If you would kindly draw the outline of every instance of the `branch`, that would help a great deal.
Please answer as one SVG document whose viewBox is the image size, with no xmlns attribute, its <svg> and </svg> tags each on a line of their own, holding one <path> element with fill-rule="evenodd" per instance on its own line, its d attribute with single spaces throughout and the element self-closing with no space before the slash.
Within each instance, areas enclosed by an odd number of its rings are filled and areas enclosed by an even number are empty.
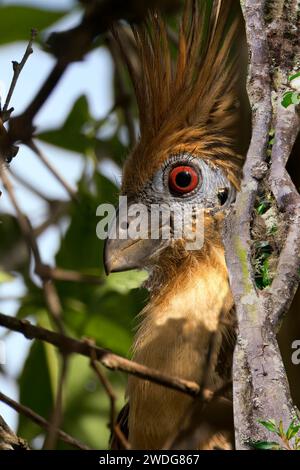
<svg viewBox="0 0 300 470">
<path fill-rule="evenodd" d="M 57 441 L 58 435 L 58 430 L 61 425 L 62 421 L 63 411 L 63 390 L 67 372 L 68 360 L 67 356 L 63 354 L 62 359 L 62 363 L 57 391 L 55 404 L 49 424 L 48 432 L 44 442 L 43 449 L 51 450 L 55 449 Z"/>
<path fill-rule="evenodd" d="M 63 354 L 76 353 L 89 358 L 95 358 L 107 368 L 111 370 L 117 370 L 131 374 L 135 376 L 167 387 L 192 396 L 196 396 L 199 392 L 200 388 L 198 384 L 194 382 L 181 379 L 180 378 L 167 376 L 154 369 L 152 369 L 112 353 L 109 351 L 93 345 L 88 341 L 82 341 L 33 325 L 27 321 L 0 314 L 0 325 L 7 328 L 12 331 L 18 332 L 22 334 L 28 339 L 35 339 L 47 342 L 57 347 Z"/>
<path fill-rule="evenodd" d="M 59 268 L 55 267 L 53 268 L 44 264 L 37 267 L 35 271 L 40 277 L 44 279 L 62 281 L 75 282 L 86 283 L 95 285 L 99 285 L 103 284 L 103 279 L 98 276 L 94 275 L 85 274 L 75 271 L 70 270 L 66 270 Z"/>
<path fill-rule="evenodd" d="M 201 401 L 197 398 L 193 401 L 192 405 L 176 436 L 168 441 L 162 448 L 172 450 L 192 450 L 202 448 L 207 445 L 210 439 L 215 436 L 217 431 L 226 431 L 230 432 L 232 429 L 232 401 L 225 397 L 227 393 L 232 390 L 232 381 L 229 381 L 214 392 L 208 389 L 203 389 L 202 397 Z M 222 451 L 227 449 L 218 449 Z"/>
<path fill-rule="evenodd" d="M 43 279 L 43 290 L 44 296 L 50 317 L 54 322 L 57 328 L 60 333 L 64 334 L 65 330 L 62 319 L 62 308 L 60 300 L 55 286 L 52 280 L 47 280 Z"/>
<path fill-rule="evenodd" d="M 27 145 L 38 157 L 46 167 L 58 181 L 65 189 L 69 195 L 73 200 L 78 200 L 78 197 L 76 191 L 65 179 L 57 170 L 52 164 L 46 157 L 43 153 L 37 146 L 34 141 L 28 141 Z"/>
<path fill-rule="evenodd" d="M 25 111 L 20 115 L 10 120 L 9 135 L 11 143 L 18 141 L 26 143 L 31 140 L 34 130 L 33 120 L 41 108 L 47 100 L 57 85 L 70 64 L 73 62 L 82 60 L 86 53 L 91 49 L 96 38 L 111 28 L 112 24 L 119 19 L 138 22 L 142 20 L 147 13 L 149 8 L 171 9 L 173 10 L 178 6 L 178 2 L 173 0 L 145 0 L 142 2 L 139 0 L 132 0 L 125 2 L 121 2 L 118 0 L 104 0 L 100 2 L 96 1 L 88 2 L 85 12 L 79 24 L 75 27 L 69 30 L 59 33 L 53 33 L 50 37 L 47 44 L 50 51 L 57 59 L 56 63 L 51 72 L 34 98 Z"/>
<path fill-rule="evenodd" d="M 25 188 L 33 194 L 44 201 L 50 205 L 52 201 L 52 200 L 47 197 L 44 193 L 34 186 L 28 181 L 19 174 L 14 171 L 10 166 L 9 168 L 9 172 L 13 177 L 13 179 L 19 183 Z"/>
<path fill-rule="evenodd" d="M 32 252 L 35 264 L 35 268 L 37 272 L 41 266 L 43 266 L 39 249 L 35 236 L 34 231 L 29 220 L 22 212 L 18 204 L 13 187 L 9 178 L 5 167 L 0 165 L 0 173 L 4 186 L 7 191 L 12 204 L 16 212 L 18 222 L 26 242 L 30 254 Z M 64 334 L 64 327 L 61 320 L 61 316 L 62 310 L 59 298 L 54 285 L 50 279 L 41 278 L 42 282 L 45 299 L 48 307 L 48 311 L 50 315 L 60 332 Z"/>
<path fill-rule="evenodd" d="M 0 391 L 0 400 L 19 413 L 22 414 L 41 427 L 46 430 L 49 430 L 50 424 L 42 417 L 29 408 L 16 402 L 2 393 Z M 90 448 L 76 439 L 59 429 L 58 428 L 57 432 L 60 439 L 70 445 L 79 449 L 84 450 L 90 450 Z M 0 423 L 1 426 L 1 420 Z"/>
<path fill-rule="evenodd" d="M 111 431 L 111 435 L 114 435 L 120 442 L 123 448 L 127 450 L 132 449 L 128 441 L 123 432 L 122 432 L 118 423 L 116 423 L 116 396 L 112 387 L 109 381 L 106 377 L 102 372 L 99 365 L 95 359 L 91 359 L 91 366 L 95 372 L 107 395 L 109 399 L 110 403 L 110 419 L 109 426 Z"/>
<path fill-rule="evenodd" d="M 299 284 L 300 252 L 300 196 L 286 169 L 287 163 L 300 129 L 300 120 L 299 111 L 293 105 L 286 109 L 281 106 L 281 98 L 279 94 L 274 112 L 276 113 L 275 122 L 275 141 L 272 151 L 269 184 L 280 211 L 285 214 L 286 239 L 279 258 L 277 272 L 272 284 L 269 294 L 269 299 L 272 305 L 271 309 L 271 321 L 275 331 L 278 331 L 284 315 L 290 306 Z M 283 2 L 275 2 L 275 7 L 280 14 L 275 15 L 269 29 L 270 42 L 274 57 L 278 57 L 278 50 L 280 50 L 280 60 L 276 71 L 278 76 L 276 81 L 277 88 L 282 95 L 286 91 L 289 75 L 299 71 L 300 55 L 299 32 L 300 6 L 298 0 L 287 0 Z"/>
<path fill-rule="evenodd" d="M 109 424 L 111 432 L 114 432 L 114 429 L 116 417 L 116 407 L 115 409 L 116 401 L 116 396 L 113 389 L 111 385 L 105 376 L 102 372 L 96 360 L 91 359 L 91 366 L 103 387 L 110 401 L 110 419 Z"/>
<path fill-rule="evenodd" d="M 3 450 L 29 450 L 29 447 L 25 440 L 22 439 L 15 435 L 15 434 L 9 427 L 5 422 L 1 416 L 0 417 L 0 451 Z"/>
<path fill-rule="evenodd" d="M 3 119 L 4 122 L 9 119 L 10 114 L 13 110 L 13 108 L 7 113 L 10 102 L 20 74 L 27 61 L 29 57 L 33 52 L 33 47 L 32 49 L 33 42 L 37 34 L 37 30 L 31 29 L 31 37 L 28 44 L 23 57 L 20 63 L 16 61 L 12 61 L 13 67 L 13 77 L 7 96 L 2 112 L 2 117 L 4 112 L 9 115 L 5 117 Z"/>
<path fill-rule="evenodd" d="M 292 117 L 293 113 L 283 111 L 280 104 L 272 108 L 271 95 L 275 103 L 280 103 L 287 76 L 286 67 L 293 68 L 291 54 L 287 54 L 290 35 L 284 28 L 294 29 L 296 26 L 276 17 L 276 24 L 281 26 L 274 29 L 274 20 L 270 25 L 273 35 L 265 22 L 265 7 L 267 2 L 263 0 L 245 0 L 242 4 L 250 53 L 250 67 L 248 81 L 248 91 L 253 117 L 253 134 L 245 164 L 242 184 L 233 211 L 225 220 L 224 233 L 224 241 L 231 286 L 236 306 L 238 325 L 238 335 L 233 364 L 234 384 L 234 411 L 237 449 L 248 449 L 253 441 L 259 440 L 268 441 L 270 437 L 268 431 L 258 424 L 259 419 L 273 419 L 287 427 L 297 415 L 291 399 L 288 382 L 276 338 L 278 323 L 287 309 L 297 286 L 296 269 L 299 264 L 299 196 L 295 193 L 293 186 L 284 169 L 299 128 L 296 116 Z M 271 187 L 280 209 L 293 210 L 288 226 L 290 229 L 280 257 L 276 277 L 271 288 L 259 293 L 256 287 L 251 262 L 251 241 L 250 227 L 255 199 L 261 182 L 267 174 L 268 166 L 266 162 L 269 133 L 272 121 L 275 122 L 275 144 L 272 152 Z M 284 3 L 280 0 L 272 4 L 273 14 L 282 15 Z M 290 266 L 289 263 L 296 249 L 296 255 Z M 280 202 L 279 192 L 284 196 Z"/>
<path fill-rule="evenodd" d="M 285 167 L 300 129 L 300 117 L 293 106 L 285 110 L 279 103 L 275 131 L 275 141 L 272 153 L 272 162 L 269 180 L 270 186 L 275 197 L 279 209 L 286 214 L 285 222 L 287 230 L 287 236 L 279 258 L 277 272 L 269 292 L 269 297 L 272 301 L 271 316 L 271 321 L 276 332 L 278 330 L 284 315 L 289 308 L 296 292 L 299 284 L 300 252 L 300 196 L 289 175 Z"/>
</svg>

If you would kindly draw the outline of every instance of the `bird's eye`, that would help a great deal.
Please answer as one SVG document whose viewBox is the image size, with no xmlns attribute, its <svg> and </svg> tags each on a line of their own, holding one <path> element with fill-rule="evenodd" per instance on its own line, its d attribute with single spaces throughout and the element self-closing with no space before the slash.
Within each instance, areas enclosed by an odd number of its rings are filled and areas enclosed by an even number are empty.
<svg viewBox="0 0 300 470">
<path fill-rule="evenodd" d="M 175 167 L 170 171 L 169 176 L 169 185 L 170 191 L 176 194 L 186 194 L 194 190 L 198 186 L 200 177 L 198 172 L 191 166 L 185 166 L 181 165 Z"/>
</svg>

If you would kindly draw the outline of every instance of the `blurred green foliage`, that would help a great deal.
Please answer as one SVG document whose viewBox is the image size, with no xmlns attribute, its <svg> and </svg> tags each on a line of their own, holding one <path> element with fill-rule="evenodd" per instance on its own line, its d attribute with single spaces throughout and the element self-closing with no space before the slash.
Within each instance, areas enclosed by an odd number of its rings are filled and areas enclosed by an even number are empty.
<svg viewBox="0 0 300 470">
<path fill-rule="evenodd" d="M 96 208 L 100 203 L 117 202 L 118 188 L 100 173 L 98 162 L 104 157 L 120 165 L 128 149 L 120 137 L 124 124 L 123 112 L 115 108 L 113 112 L 117 122 L 108 138 L 102 140 L 100 130 L 109 123 L 110 115 L 98 122 L 91 115 L 86 97 L 82 96 L 77 99 L 64 123 L 60 128 L 46 130 L 36 136 L 40 140 L 81 155 L 85 163 L 83 172 L 78 183 L 78 200 L 69 202 L 56 224 L 59 228 L 62 221 L 68 221 L 68 229 L 62 232 L 59 248 L 56 255 L 56 263 L 59 268 L 98 276 L 103 282 L 97 285 L 59 281 L 55 283 L 63 309 L 63 322 L 68 335 L 79 338 L 90 337 L 99 345 L 125 356 L 129 356 L 136 316 L 146 301 L 146 291 L 139 288 L 146 275 L 138 272 L 122 273 L 106 278 L 102 260 L 103 242 L 96 237 Z M 73 355 L 68 360 L 67 374 L 64 386 L 62 429 L 93 448 L 107 448 L 108 442 L 109 400 L 87 359 Z M 17 313 L 19 318 L 27 318 L 45 328 L 56 329 L 48 314 L 43 293 L 39 283 L 30 273 L 30 259 L 15 217 L 2 213 L 0 227 L 0 283 L 9 282 L 16 274 L 24 280 L 26 290 Z M 57 390 L 62 359 L 56 349 L 50 345 L 38 342 L 33 342 L 19 379 L 20 402 L 47 419 L 51 417 Z M 64 16 L 64 12 L 17 6 L 1 7 L 0 8 L 1 21 L 0 44 L 28 39 L 30 28 L 36 28 L 41 32 Z M 35 441 L 36 437 L 44 437 L 44 431 L 27 418 L 20 416 L 18 434 L 27 440 L 33 448 L 41 446 L 41 440 Z M 104 372 L 111 382 L 118 397 L 118 409 L 124 404 L 126 378 L 123 374 Z M 65 444 L 59 441 L 58 448 L 68 448 Z M 52 206 L 50 202 L 47 213 L 50 218 Z M 128 86 L 128 79 L 124 75 L 124 81 Z M 21 149 L 17 158 L 21 158 Z"/>
<path fill-rule="evenodd" d="M 23 40 L 28 40 L 29 33 L 32 28 L 41 31 L 50 26 L 64 16 L 65 12 L 61 11 L 53 11 L 43 10 L 27 6 L 1 6 L 1 21 L 0 44 L 11 43 Z"/>
</svg>

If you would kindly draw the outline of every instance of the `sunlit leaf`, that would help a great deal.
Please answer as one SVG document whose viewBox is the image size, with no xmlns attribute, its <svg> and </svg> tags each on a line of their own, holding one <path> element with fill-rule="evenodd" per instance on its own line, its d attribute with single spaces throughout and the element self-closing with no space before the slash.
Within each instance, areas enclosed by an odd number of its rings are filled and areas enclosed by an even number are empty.
<svg viewBox="0 0 300 470">
<path fill-rule="evenodd" d="M 14 279 L 14 277 L 8 273 L 4 272 L 5 271 L 0 271 L 0 285 L 1 283 L 12 282 Z"/>
<path fill-rule="evenodd" d="M 106 289 L 112 289 L 119 293 L 124 294 L 128 293 L 130 290 L 134 289 L 139 288 L 142 284 L 147 278 L 148 276 L 147 272 L 143 271 L 128 271 L 130 272 L 119 273 L 115 273 L 108 277 L 106 284 Z"/>
</svg>

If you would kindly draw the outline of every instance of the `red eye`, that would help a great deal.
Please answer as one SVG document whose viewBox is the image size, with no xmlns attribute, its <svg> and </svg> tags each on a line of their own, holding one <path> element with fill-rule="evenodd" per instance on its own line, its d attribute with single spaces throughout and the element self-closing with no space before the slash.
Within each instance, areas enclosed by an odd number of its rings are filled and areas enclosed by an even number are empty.
<svg viewBox="0 0 300 470">
<path fill-rule="evenodd" d="M 193 167 L 189 166 L 179 166 L 172 169 L 169 175 L 169 187 L 171 191 L 180 194 L 186 194 L 194 190 L 198 186 L 199 182 L 199 175 L 197 171 Z"/>
</svg>

